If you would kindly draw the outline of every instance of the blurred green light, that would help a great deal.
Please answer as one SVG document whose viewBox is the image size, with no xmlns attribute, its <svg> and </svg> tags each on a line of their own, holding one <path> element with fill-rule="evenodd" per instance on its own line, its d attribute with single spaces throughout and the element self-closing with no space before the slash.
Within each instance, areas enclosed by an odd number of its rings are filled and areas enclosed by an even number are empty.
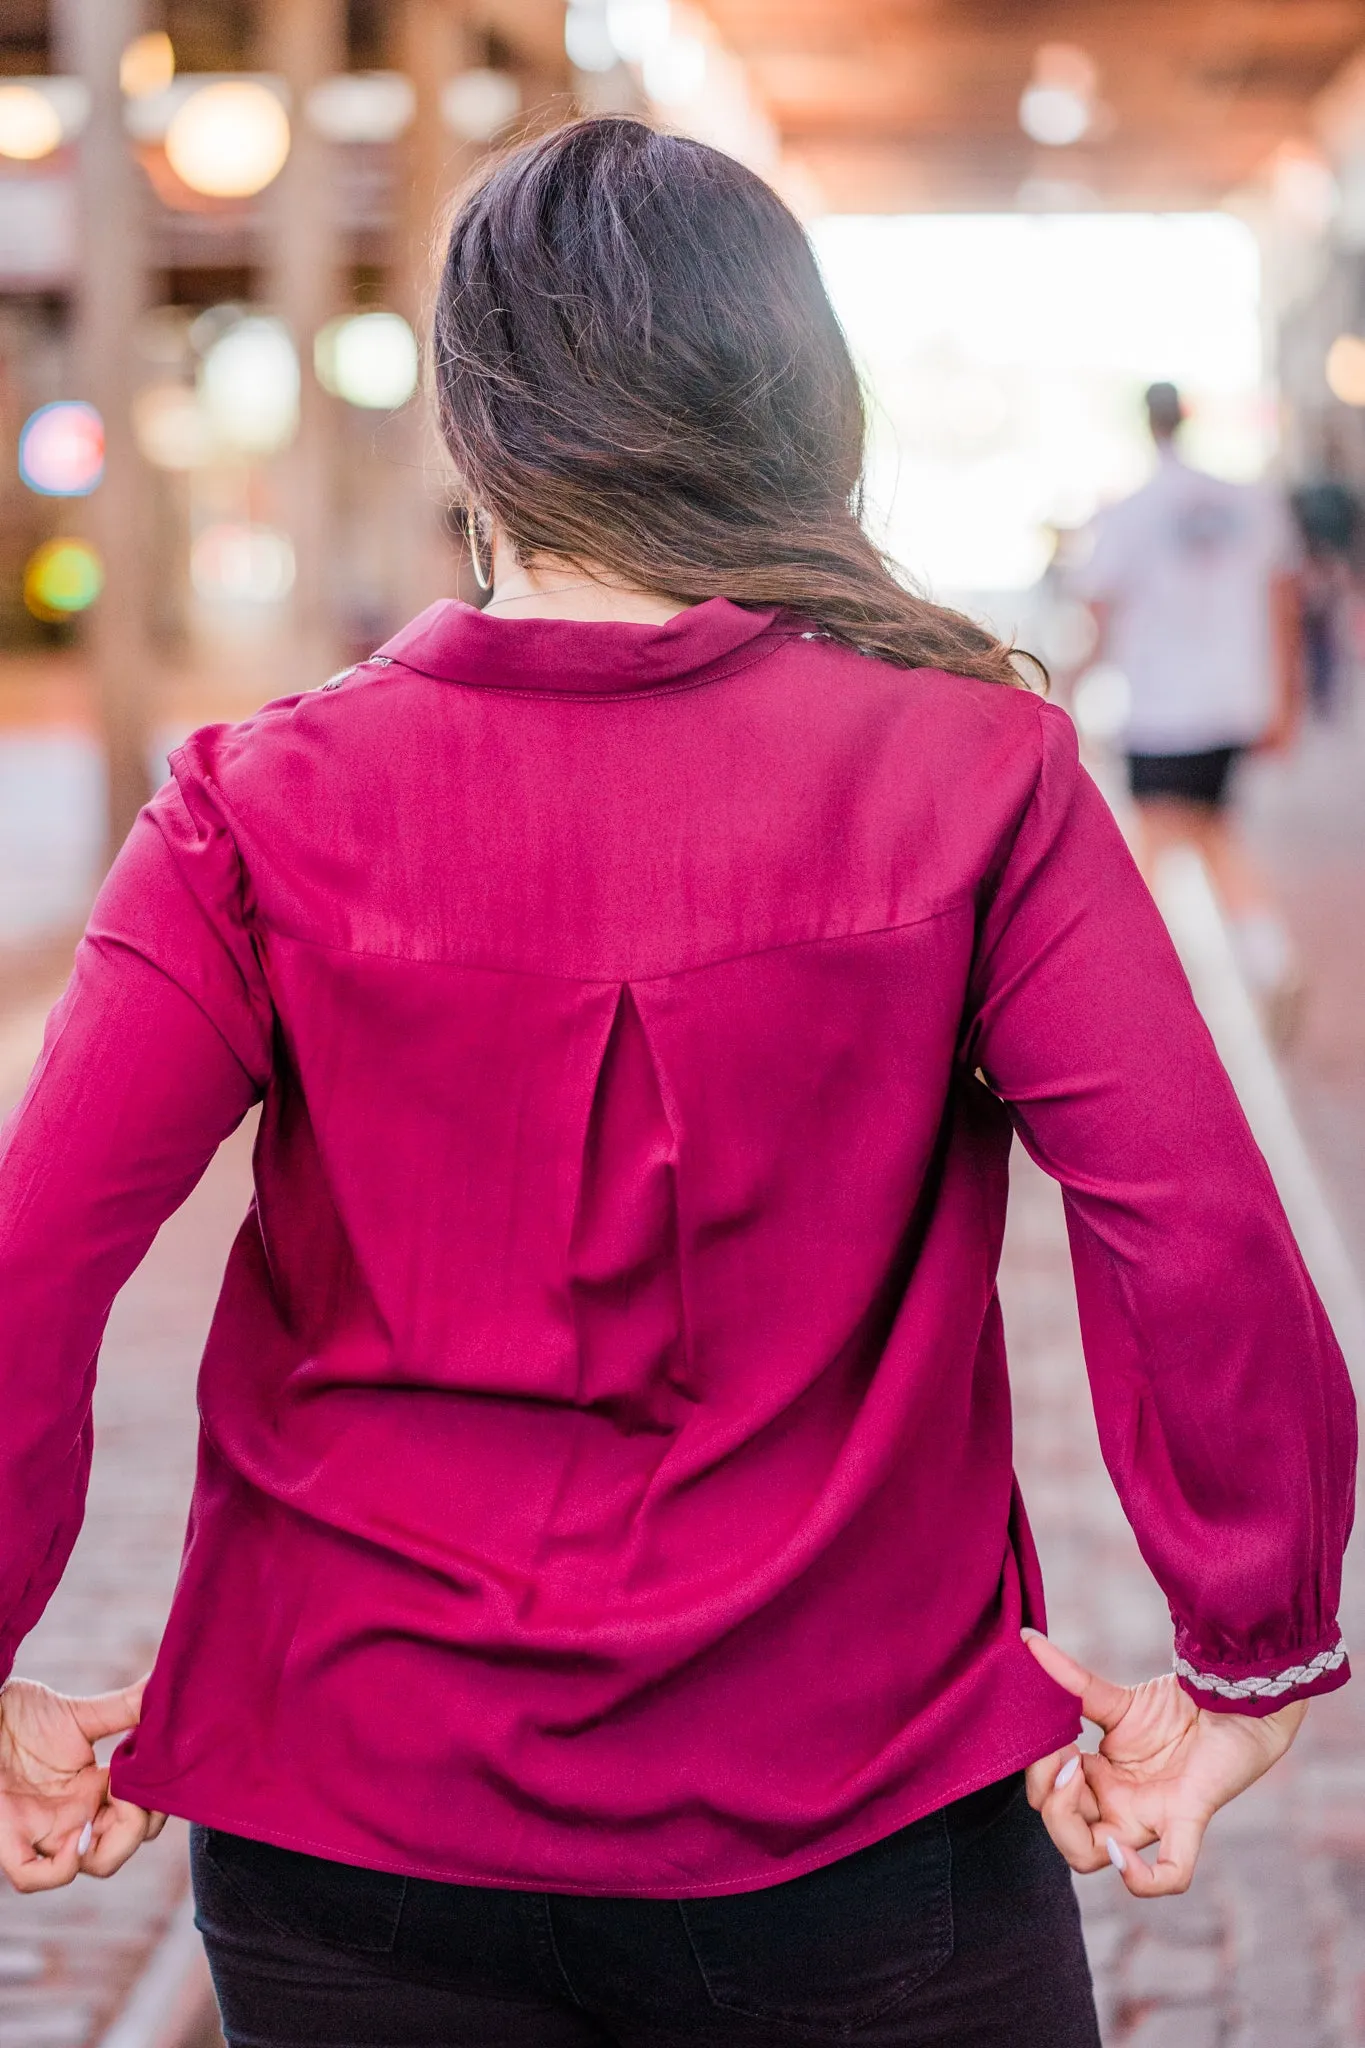
<svg viewBox="0 0 1365 2048">
<path fill-rule="evenodd" d="M 65 619 L 87 608 L 99 595 L 104 583 L 104 570 L 97 552 L 85 541 L 59 537 L 44 543 L 31 555 L 24 571 L 24 600 L 31 614 L 47 622 Z"/>
</svg>

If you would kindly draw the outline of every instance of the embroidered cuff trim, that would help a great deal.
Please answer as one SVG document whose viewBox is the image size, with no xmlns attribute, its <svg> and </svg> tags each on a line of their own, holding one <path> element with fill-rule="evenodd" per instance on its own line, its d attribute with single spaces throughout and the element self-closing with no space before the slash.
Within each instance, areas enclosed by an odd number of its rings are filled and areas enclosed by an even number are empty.
<svg viewBox="0 0 1365 2048">
<path fill-rule="evenodd" d="M 1309 1663 L 1292 1666 L 1277 1674 L 1233 1680 L 1218 1675 L 1201 1672 L 1177 1655 L 1173 1663 L 1176 1674 L 1198 1689 L 1213 1692 L 1227 1699 L 1244 1699 L 1274 1697 L 1309 1683 L 1339 1667 L 1347 1657 L 1345 1642 L 1339 1641 L 1333 1648 L 1318 1653 Z"/>
</svg>

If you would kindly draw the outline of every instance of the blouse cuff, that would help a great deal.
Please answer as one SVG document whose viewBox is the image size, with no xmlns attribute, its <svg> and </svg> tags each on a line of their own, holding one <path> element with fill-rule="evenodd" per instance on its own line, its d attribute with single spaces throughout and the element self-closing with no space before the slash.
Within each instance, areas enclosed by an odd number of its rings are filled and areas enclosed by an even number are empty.
<svg viewBox="0 0 1365 2048">
<path fill-rule="evenodd" d="M 1215 1667 L 1175 1654 L 1174 1671 L 1181 1685 L 1202 1709 L 1261 1718 L 1296 1700 L 1304 1700 L 1335 1690 L 1346 1683 L 1351 1675 L 1346 1646 L 1339 1636 L 1329 1646 L 1302 1660 L 1263 1664 L 1259 1669 Z"/>
</svg>

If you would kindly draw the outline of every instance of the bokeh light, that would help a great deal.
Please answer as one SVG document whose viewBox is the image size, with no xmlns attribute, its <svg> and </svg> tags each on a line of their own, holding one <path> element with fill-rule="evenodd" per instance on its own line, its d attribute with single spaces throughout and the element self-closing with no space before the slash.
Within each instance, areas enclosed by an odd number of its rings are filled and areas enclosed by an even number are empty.
<svg viewBox="0 0 1365 2048">
<path fill-rule="evenodd" d="M 571 63 L 579 70 L 591 73 L 610 72 L 620 60 L 604 10 L 599 0 L 573 0 L 566 10 L 564 31 L 565 49 Z"/>
<path fill-rule="evenodd" d="M 244 454 L 267 455 L 287 445 L 297 429 L 299 401 L 299 364 L 289 333 L 281 321 L 263 314 L 240 318 L 210 344 L 200 370 L 200 394 L 210 425 L 223 445 Z"/>
<path fill-rule="evenodd" d="M 82 401 L 57 401 L 38 408 L 26 421 L 19 436 L 18 461 L 19 475 L 28 488 L 41 495 L 59 497 L 84 496 L 94 490 L 102 477 L 104 461 L 104 431 L 101 417 L 94 407 Z"/>
<path fill-rule="evenodd" d="M 147 386 L 135 395 L 132 411 L 134 431 L 138 446 L 145 459 L 160 469 L 175 472 L 189 471 L 208 462 L 215 451 L 215 436 L 195 392 L 180 383 L 168 382 Z"/>
<path fill-rule="evenodd" d="M 1032 83 L 1024 90 L 1019 105 L 1019 121 L 1025 132 L 1032 140 L 1047 146 L 1064 147 L 1079 141 L 1091 126 L 1091 109 L 1088 100 L 1067 84 Z"/>
<path fill-rule="evenodd" d="M 443 86 L 440 96 L 441 116 L 447 128 L 462 140 L 473 142 L 490 142 L 517 115 L 521 105 L 521 92 L 517 80 L 506 72 L 487 68 L 476 68 L 456 75 Z"/>
<path fill-rule="evenodd" d="M 681 107 L 698 98 L 707 84 L 708 55 L 705 43 L 695 35 L 673 36 L 646 54 L 642 66 L 642 81 L 649 98 L 662 106 Z"/>
<path fill-rule="evenodd" d="M 85 541 L 68 538 L 56 538 L 43 543 L 28 559 L 24 572 L 23 593 L 26 606 L 34 616 L 48 623 L 64 620 L 87 608 L 99 596 L 105 578 L 98 553 Z"/>
<path fill-rule="evenodd" d="M 63 140 L 63 124 L 57 109 L 47 95 L 37 87 L 24 83 L 0 84 L 0 155 L 19 161 L 36 161 L 57 149 Z"/>
<path fill-rule="evenodd" d="M 1097 111 L 1094 100 L 1097 78 L 1096 66 L 1086 51 L 1071 43 L 1053 42 L 1042 44 L 1035 54 L 1031 78 L 1019 101 L 1019 124 L 1031 139 L 1046 146 L 1065 147 L 1079 141 L 1094 128 Z"/>
<path fill-rule="evenodd" d="M 613 44 L 623 59 L 642 64 L 669 41 L 672 31 L 671 10 L 667 0 L 607 0 L 606 19 Z"/>
<path fill-rule="evenodd" d="M 173 82 L 176 68 L 174 51 L 169 35 L 163 31 L 150 31 L 134 38 L 123 51 L 120 63 L 120 87 L 128 98 L 142 98 L 167 90 Z"/>
<path fill-rule="evenodd" d="M 204 528 L 192 546 L 190 564 L 191 580 L 196 593 L 206 601 L 222 604 L 254 606 L 278 602 L 288 595 L 295 577 L 294 551 L 288 536 L 266 525 L 225 521 Z"/>
<path fill-rule="evenodd" d="M 316 373 L 325 390 L 359 408 L 385 410 L 400 407 L 414 394 L 418 380 L 418 349 L 413 331 L 401 314 L 372 310 L 330 321 L 318 332 L 314 353 Z"/>
<path fill-rule="evenodd" d="M 1329 226 L 1338 210 L 1341 195 L 1337 180 L 1331 166 L 1321 153 L 1305 145 L 1292 143 L 1281 146 L 1272 159 L 1270 177 L 1272 203 L 1277 217 L 1292 229 L 1312 237 L 1322 234 Z"/>
<path fill-rule="evenodd" d="M 228 80 L 208 84 L 191 93 L 174 115 L 165 134 L 166 157 L 173 171 L 190 190 L 213 197 L 249 197 L 261 191 L 276 177 L 286 161 L 290 145 L 289 120 L 278 97 L 269 87 L 252 80 Z"/>
<path fill-rule="evenodd" d="M 1326 379 L 1332 394 L 1343 404 L 1354 407 L 1365 407 L 1365 338 L 1349 333 L 1343 333 L 1336 338 L 1329 349 L 1326 360 Z"/>
<path fill-rule="evenodd" d="M 324 80 L 309 91 L 304 107 L 311 127 L 328 140 L 340 143 L 382 144 L 400 137 L 410 125 L 416 108 L 416 91 L 407 76 L 395 71 L 341 74 Z"/>
</svg>

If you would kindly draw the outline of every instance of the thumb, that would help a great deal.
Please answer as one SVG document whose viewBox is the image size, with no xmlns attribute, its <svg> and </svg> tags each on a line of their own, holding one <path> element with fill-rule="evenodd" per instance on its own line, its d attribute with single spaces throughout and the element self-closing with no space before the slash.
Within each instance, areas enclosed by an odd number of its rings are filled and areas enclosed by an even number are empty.
<svg viewBox="0 0 1365 2048">
<path fill-rule="evenodd" d="M 1132 1688 L 1116 1684 L 1088 1670 L 1038 1631 L 1025 1629 L 1022 1633 L 1027 1646 L 1049 1677 L 1079 1699 L 1082 1715 L 1108 1732 L 1118 1725 L 1132 1700 Z"/>
<path fill-rule="evenodd" d="M 128 1687 L 99 1695 L 71 1699 L 68 1703 L 72 1714 L 83 1736 L 92 1743 L 104 1737 L 125 1732 L 137 1726 L 140 1718 L 142 1695 L 147 1680 L 143 1679 Z"/>
</svg>

